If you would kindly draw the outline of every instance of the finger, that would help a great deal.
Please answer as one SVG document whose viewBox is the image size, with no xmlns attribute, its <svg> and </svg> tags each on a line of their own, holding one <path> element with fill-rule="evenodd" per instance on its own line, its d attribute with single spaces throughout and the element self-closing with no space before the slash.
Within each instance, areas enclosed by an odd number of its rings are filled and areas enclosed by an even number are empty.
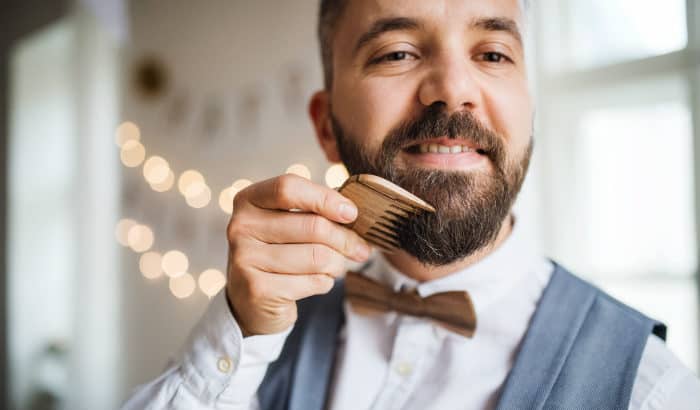
<svg viewBox="0 0 700 410">
<path fill-rule="evenodd" d="M 360 236 L 354 231 L 322 216 L 311 213 L 294 213 L 282 211 L 259 210 L 255 216 L 250 216 L 248 229 L 257 240 L 271 244 L 312 243 L 323 244 L 335 250 L 348 258 L 361 262 L 365 261 L 371 253 L 371 248 L 367 241 Z"/>
<path fill-rule="evenodd" d="M 279 297 L 289 300 L 297 300 L 306 298 L 310 296 L 321 295 L 330 291 L 335 283 L 335 281 L 332 277 L 323 274 L 301 275 L 282 275 L 271 273 L 262 273 L 260 279 L 265 281 L 269 289 L 274 289 L 274 292 L 278 292 Z"/>
<path fill-rule="evenodd" d="M 346 260 L 344 256 L 336 251 L 324 245 L 316 244 L 273 244 L 262 246 L 254 256 L 249 257 L 248 262 L 255 269 L 270 273 L 299 275 L 310 274 L 323 274 L 334 277 L 339 277 L 346 272 Z"/>
<path fill-rule="evenodd" d="M 313 183 L 305 178 L 292 174 L 286 174 L 254 184 L 244 191 L 244 198 L 257 207 L 267 209 L 285 210 L 296 209 L 321 215 L 331 220 L 341 223 L 350 223 L 357 217 L 357 209 L 354 203 L 336 191 L 321 185 Z"/>
</svg>

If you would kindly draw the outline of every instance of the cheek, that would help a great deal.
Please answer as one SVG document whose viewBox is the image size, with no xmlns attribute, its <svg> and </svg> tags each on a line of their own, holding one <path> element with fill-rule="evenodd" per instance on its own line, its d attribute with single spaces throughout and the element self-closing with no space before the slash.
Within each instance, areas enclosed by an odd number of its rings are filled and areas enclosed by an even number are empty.
<svg viewBox="0 0 700 410">
<path fill-rule="evenodd" d="M 490 118 L 492 119 L 494 128 L 499 134 L 507 136 L 510 139 L 507 141 L 510 151 L 520 152 L 526 148 L 532 135 L 533 103 L 526 84 L 524 85 L 510 83 L 493 89 L 488 95 L 486 99 Z"/>
<path fill-rule="evenodd" d="M 396 81 L 384 79 L 360 79 L 341 84 L 335 90 L 333 104 L 335 114 L 343 125 L 352 136 L 358 139 L 360 144 L 370 147 L 374 150 L 379 148 L 387 134 L 400 123 L 410 117 L 414 104 L 416 92 L 416 87 L 405 81 Z"/>
</svg>

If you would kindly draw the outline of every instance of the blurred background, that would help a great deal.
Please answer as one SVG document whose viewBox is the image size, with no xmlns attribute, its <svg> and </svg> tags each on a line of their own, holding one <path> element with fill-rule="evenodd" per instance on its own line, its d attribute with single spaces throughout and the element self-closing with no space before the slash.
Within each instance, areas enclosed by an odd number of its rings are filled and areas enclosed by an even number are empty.
<svg viewBox="0 0 700 410">
<path fill-rule="evenodd" d="M 225 231 L 233 195 L 247 184 L 290 171 L 336 187 L 344 178 L 343 168 L 325 162 L 305 113 L 309 95 L 323 84 L 315 33 L 317 0 L 280 1 L 92 0 L 72 1 L 4 0 L 0 8 L 0 161 L 0 233 L 6 246 L 0 251 L 0 313 L 4 326 L 0 339 L 0 409 L 116 409 L 134 387 L 155 377 L 179 348 L 211 297 L 223 287 L 226 252 Z M 668 344 L 688 367 L 698 370 L 698 223 L 700 216 L 700 135 L 700 0 L 536 0 L 528 34 L 532 84 L 537 100 L 536 148 L 531 171 L 516 207 L 522 225 L 546 254 L 645 313 L 669 324 Z"/>
</svg>

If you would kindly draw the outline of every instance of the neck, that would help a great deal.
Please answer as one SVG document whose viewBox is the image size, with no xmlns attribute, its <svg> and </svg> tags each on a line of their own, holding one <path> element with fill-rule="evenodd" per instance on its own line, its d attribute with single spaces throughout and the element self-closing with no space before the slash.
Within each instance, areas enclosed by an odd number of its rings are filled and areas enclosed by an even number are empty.
<svg viewBox="0 0 700 410">
<path fill-rule="evenodd" d="M 512 214 L 509 213 L 502 223 L 496 238 L 493 242 L 465 258 L 447 265 L 437 266 L 426 266 L 413 256 L 403 251 L 398 251 L 391 254 L 384 253 L 384 256 L 389 263 L 402 273 L 420 282 L 423 282 L 442 277 L 463 269 L 475 264 L 496 250 L 499 246 L 511 233 L 513 220 Z"/>
</svg>

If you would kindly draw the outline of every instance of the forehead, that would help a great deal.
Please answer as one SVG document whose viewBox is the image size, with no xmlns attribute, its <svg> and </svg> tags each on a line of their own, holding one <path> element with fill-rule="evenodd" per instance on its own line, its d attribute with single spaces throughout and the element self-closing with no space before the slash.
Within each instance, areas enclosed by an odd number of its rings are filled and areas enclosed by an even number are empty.
<svg viewBox="0 0 700 410">
<path fill-rule="evenodd" d="M 428 26 L 432 23 L 442 26 L 456 24 L 466 26 L 472 19 L 484 17 L 503 17 L 515 21 L 522 32 L 524 13 L 522 0 L 349 0 L 339 30 L 356 32 L 364 29 L 378 19 L 389 17 L 408 17 L 425 22 Z"/>
</svg>

